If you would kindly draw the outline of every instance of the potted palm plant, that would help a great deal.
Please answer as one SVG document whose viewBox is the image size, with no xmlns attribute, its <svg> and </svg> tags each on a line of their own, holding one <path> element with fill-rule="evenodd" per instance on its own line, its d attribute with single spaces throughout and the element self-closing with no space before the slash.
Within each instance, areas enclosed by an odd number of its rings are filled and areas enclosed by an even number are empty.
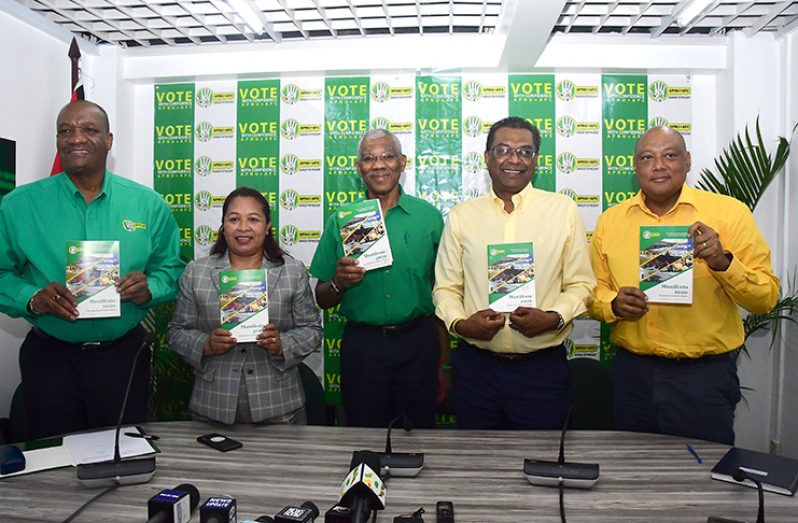
<svg viewBox="0 0 798 523">
<path fill-rule="evenodd" d="M 725 148 L 720 156 L 714 160 L 717 174 L 708 169 L 703 169 L 696 184 L 698 188 L 712 192 L 733 197 L 744 203 L 753 212 L 770 183 L 782 172 L 790 154 L 790 141 L 784 137 L 779 137 L 775 153 L 771 155 L 768 151 L 760 130 L 759 120 L 757 117 L 755 129 L 756 141 L 752 140 L 748 126 Z M 795 290 L 795 277 L 791 277 L 782 288 L 779 299 L 774 308 L 766 314 L 748 314 L 744 320 L 745 341 L 755 332 L 771 330 L 771 347 L 778 338 L 783 320 L 796 323 L 796 312 L 798 312 L 798 295 L 794 294 Z M 747 353 L 745 342 L 741 349 Z M 797 126 L 793 128 L 791 135 L 795 133 Z"/>
</svg>

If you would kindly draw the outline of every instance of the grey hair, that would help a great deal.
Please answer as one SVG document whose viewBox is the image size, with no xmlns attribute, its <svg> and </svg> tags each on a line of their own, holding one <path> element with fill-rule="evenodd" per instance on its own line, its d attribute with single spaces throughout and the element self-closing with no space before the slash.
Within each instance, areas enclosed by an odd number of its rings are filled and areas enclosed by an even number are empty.
<svg viewBox="0 0 798 523">
<path fill-rule="evenodd" d="M 383 137 L 387 137 L 392 140 L 396 149 L 394 152 L 397 154 L 402 154 L 402 148 L 401 143 L 395 134 L 388 130 L 380 128 L 376 128 L 368 131 L 361 137 L 357 147 L 358 157 L 362 156 L 364 143 L 369 140 Z"/>
</svg>

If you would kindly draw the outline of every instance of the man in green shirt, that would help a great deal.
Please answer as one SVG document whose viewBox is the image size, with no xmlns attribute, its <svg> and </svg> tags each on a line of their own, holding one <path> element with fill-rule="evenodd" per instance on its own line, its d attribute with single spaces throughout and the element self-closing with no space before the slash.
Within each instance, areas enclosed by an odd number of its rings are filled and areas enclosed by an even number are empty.
<svg viewBox="0 0 798 523">
<path fill-rule="evenodd" d="M 359 266 L 356 259 L 344 256 L 339 232 L 334 215 L 329 218 L 313 259 L 310 272 L 319 280 L 315 290 L 317 302 L 323 309 L 341 305 L 341 314 L 348 319 L 341 345 L 341 389 L 346 420 L 349 425 L 385 427 L 401 413 L 407 414 L 416 427 L 434 428 L 439 378 L 443 396 L 448 388 L 448 337 L 441 323 L 435 320 L 431 294 L 434 281 L 434 263 L 443 225 L 442 215 L 434 206 L 420 199 L 405 194 L 399 182 L 407 161 L 398 138 L 389 131 L 377 129 L 366 132 L 359 144 L 357 170 L 367 187 L 367 198 L 378 199 L 384 216 L 393 258 L 392 266 L 367 271 Z"/>
<path fill-rule="evenodd" d="M 131 367 L 136 366 L 124 422 L 145 422 L 147 413 L 150 353 L 143 348 L 144 332 L 139 324 L 150 307 L 174 299 L 183 264 L 179 258 L 179 230 L 162 198 L 154 191 L 106 171 L 106 161 L 113 139 L 105 110 L 89 101 L 67 103 L 57 117 L 57 148 L 65 172 L 18 188 L 5 196 L 0 204 L 0 310 L 12 317 L 23 317 L 34 326 L 20 348 L 20 363 L 29 439 L 117 424 Z M 65 286 L 66 241 L 112 240 L 119 241 L 119 276 L 114 285 L 121 298 L 121 316 L 110 318 L 80 319 L 75 297 Z"/>
</svg>

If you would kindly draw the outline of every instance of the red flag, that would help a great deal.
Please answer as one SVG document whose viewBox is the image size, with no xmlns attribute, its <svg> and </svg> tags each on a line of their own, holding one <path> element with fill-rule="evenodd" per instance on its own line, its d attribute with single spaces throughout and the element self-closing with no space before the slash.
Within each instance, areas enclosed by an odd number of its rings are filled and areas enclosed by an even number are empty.
<svg viewBox="0 0 798 523">
<path fill-rule="evenodd" d="M 75 38 L 73 38 L 69 50 L 68 55 L 71 61 L 71 97 L 70 101 L 80 100 L 84 100 L 85 97 L 83 85 L 79 78 L 79 67 L 78 63 L 81 56 L 79 47 Z M 60 156 L 57 151 L 51 172 L 51 176 L 59 173 L 63 171 Z"/>
</svg>

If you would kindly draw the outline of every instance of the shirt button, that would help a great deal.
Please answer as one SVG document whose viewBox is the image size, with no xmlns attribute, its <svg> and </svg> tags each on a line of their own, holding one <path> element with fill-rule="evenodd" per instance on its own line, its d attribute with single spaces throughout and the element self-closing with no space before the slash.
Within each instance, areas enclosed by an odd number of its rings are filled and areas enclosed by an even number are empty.
<svg viewBox="0 0 798 523">
<path fill-rule="evenodd" d="M 386 299 L 391 299 L 391 295 L 389 294 L 387 294 L 386 297 Z"/>
<path fill-rule="evenodd" d="M 246 349 L 241 349 L 241 353 L 246 353 Z"/>
<path fill-rule="evenodd" d="M 249 369 L 245 372 L 247 372 L 247 374 L 251 375 L 253 374 L 253 370 L 251 369 Z"/>
</svg>

